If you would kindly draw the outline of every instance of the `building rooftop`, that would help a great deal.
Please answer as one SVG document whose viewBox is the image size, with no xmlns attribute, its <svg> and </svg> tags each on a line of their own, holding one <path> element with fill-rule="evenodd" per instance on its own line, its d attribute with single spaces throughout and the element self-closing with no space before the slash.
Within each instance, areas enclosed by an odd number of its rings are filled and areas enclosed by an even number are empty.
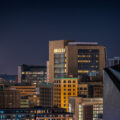
<svg viewBox="0 0 120 120">
<path fill-rule="evenodd" d="M 82 46 L 86 45 L 97 46 L 98 44 L 98 42 L 69 42 L 68 45 L 84 45 Z"/>
<path fill-rule="evenodd" d="M 46 66 L 36 65 L 30 65 L 22 64 L 24 65 L 19 65 L 25 67 L 38 68 L 46 68 Z"/>
<path fill-rule="evenodd" d="M 55 78 L 55 80 L 64 79 L 79 79 L 77 78 Z"/>
<path fill-rule="evenodd" d="M 51 86 L 51 87 L 55 84 L 49 83 L 40 83 L 40 86 Z"/>
</svg>

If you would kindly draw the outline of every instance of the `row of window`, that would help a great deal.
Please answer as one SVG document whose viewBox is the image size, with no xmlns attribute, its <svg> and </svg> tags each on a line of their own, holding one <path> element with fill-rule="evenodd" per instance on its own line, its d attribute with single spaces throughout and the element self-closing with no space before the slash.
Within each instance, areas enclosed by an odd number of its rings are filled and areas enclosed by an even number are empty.
<svg viewBox="0 0 120 120">
<path fill-rule="evenodd" d="M 69 80 L 65 81 L 67 80 L 64 80 L 63 83 L 76 83 L 76 81 L 74 79 L 73 81 Z M 58 83 L 61 83 L 61 80 L 57 80 L 54 82 Z"/>
<path fill-rule="evenodd" d="M 77 85 L 64 85 L 64 87 L 75 87 Z M 61 85 L 55 85 L 55 87 L 61 87 Z"/>
</svg>

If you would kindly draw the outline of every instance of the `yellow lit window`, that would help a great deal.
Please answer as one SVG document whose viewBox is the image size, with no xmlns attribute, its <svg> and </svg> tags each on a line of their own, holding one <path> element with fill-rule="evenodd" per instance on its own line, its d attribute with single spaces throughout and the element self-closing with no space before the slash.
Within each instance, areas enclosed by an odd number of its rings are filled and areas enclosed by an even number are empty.
<svg viewBox="0 0 120 120">
<path fill-rule="evenodd" d="M 78 57 L 91 57 L 91 55 L 78 55 Z"/>
<path fill-rule="evenodd" d="M 60 48 L 58 49 L 54 49 L 54 53 L 60 53 L 65 52 L 65 49 L 64 48 Z"/>
<path fill-rule="evenodd" d="M 78 70 L 78 73 L 88 73 L 90 71 L 86 70 Z"/>
<path fill-rule="evenodd" d="M 78 62 L 83 63 L 90 63 L 90 60 L 78 60 Z"/>
</svg>

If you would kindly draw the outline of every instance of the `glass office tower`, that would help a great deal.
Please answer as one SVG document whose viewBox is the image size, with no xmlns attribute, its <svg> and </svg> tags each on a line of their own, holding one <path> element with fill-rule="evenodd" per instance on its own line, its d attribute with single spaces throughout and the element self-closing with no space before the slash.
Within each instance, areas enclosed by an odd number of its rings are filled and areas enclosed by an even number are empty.
<svg viewBox="0 0 120 120">
<path fill-rule="evenodd" d="M 88 82 L 91 81 L 98 81 L 99 77 L 99 49 L 78 49 L 78 76 L 82 83 L 82 81 Z"/>
<path fill-rule="evenodd" d="M 44 82 L 48 79 L 47 78 L 46 66 L 40 66 L 26 65 L 20 65 L 22 66 L 18 66 L 18 83 L 26 84 L 33 85 L 38 85 L 42 82 Z"/>
</svg>

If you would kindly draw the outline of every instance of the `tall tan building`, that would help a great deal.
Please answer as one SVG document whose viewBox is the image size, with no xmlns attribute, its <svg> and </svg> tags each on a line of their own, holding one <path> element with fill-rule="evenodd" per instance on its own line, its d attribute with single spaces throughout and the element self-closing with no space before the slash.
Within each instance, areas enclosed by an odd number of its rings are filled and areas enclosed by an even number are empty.
<svg viewBox="0 0 120 120">
<path fill-rule="evenodd" d="M 66 63 L 66 52 L 65 48 L 68 44 L 68 43 L 73 41 L 65 40 L 56 40 L 54 41 L 49 41 L 49 76 L 50 82 L 53 82 L 54 80 L 54 78 L 64 78 L 66 75 L 66 71 L 67 73 L 66 68 L 67 66 L 66 65 L 67 61 Z"/>
<path fill-rule="evenodd" d="M 73 77 L 77 77 L 79 78 L 79 82 L 93 82 L 102 81 L 103 73 L 103 69 L 105 68 L 106 62 L 106 51 L 104 46 L 100 46 L 97 42 L 75 42 L 72 40 L 52 40 L 54 41 L 49 41 L 49 76 L 50 82 L 52 82 L 57 78 L 63 78 L 72 76 Z"/>
</svg>

